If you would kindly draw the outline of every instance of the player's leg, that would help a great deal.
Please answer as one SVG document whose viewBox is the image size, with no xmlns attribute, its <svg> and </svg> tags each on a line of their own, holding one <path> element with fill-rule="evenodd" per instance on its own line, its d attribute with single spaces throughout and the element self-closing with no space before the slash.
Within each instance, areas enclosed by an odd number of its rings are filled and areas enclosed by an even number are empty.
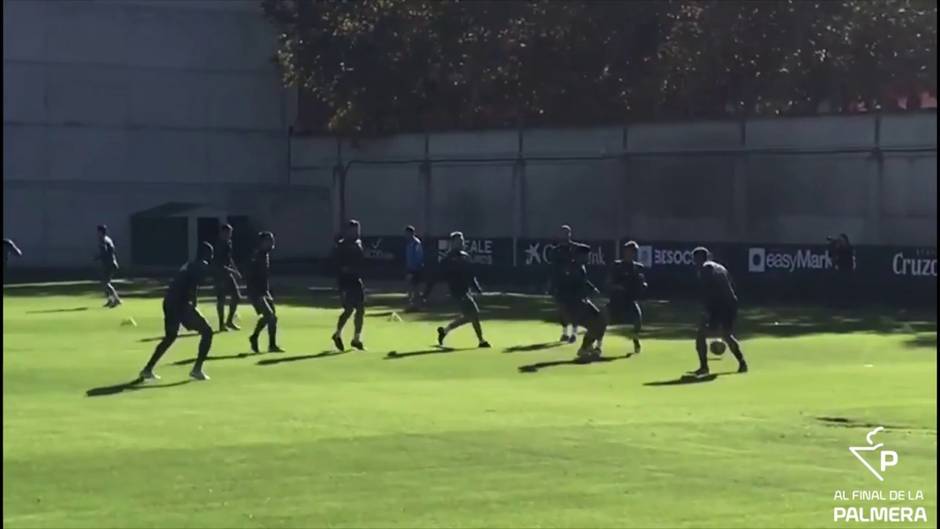
<svg viewBox="0 0 940 529">
<path fill-rule="evenodd" d="M 642 329 L 642 312 L 641 308 L 636 300 L 634 300 L 630 306 L 630 314 L 633 320 L 633 332 L 632 339 L 634 347 L 634 354 L 639 354 L 641 351 L 641 345 L 639 335 Z"/>
<path fill-rule="evenodd" d="M 196 361 L 190 374 L 191 377 L 197 380 L 207 380 L 210 378 L 203 372 L 203 365 L 209 354 L 211 347 L 213 336 L 212 327 L 202 314 L 194 307 L 188 307 L 185 316 L 187 327 L 198 332 L 200 336 Z"/>
<path fill-rule="evenodd" d="M 570 337 L 568 331 L 570 317 L 564 303 L 556 299 L 556 303 L 558 311 L 559 321 L 562 328 L 562 334 L 559 341 L 565 343 L 570 341 Z"/>
<path fill-rule="evenodd" d="M 748 366 L 741 350 L 739 342 L 734 334 L 734 324 L 736 320 L 737 307 L 727 307 L 722 316 L 722 336 L 729 349 L 739 363 L 738 373 L 743 373 L 748 371 Z"/>
<path fill-rule="evenodd" d="M 113 307 L 120 303 L 120 299 L 112 283 L 114 272 L 113 268 L 107 268 L 103 271 L 101 280 L 107 301 L 106 306 L 114 308 Z"/>
<path fill-rule="evenodd" d="M 341 286 L 340 289 L 340 297 L 343 310 L 339 316 L 337 322 L 336 329 L 332 337 L 333 343 L 340 352 L 345 350 L 342 340 L 341 333 L 346 323 L 355 310 L 355 305 L 351 303 L 352 300 L 348 293 L 346 288 Z"/>
<path fill-rule="evenodd" d="M 463 317 L 471 323 L 478 340 L 479 347 L 484 348 L 489 348 L 490 344 L 484 339 L 478 306 L 473 296 L 468 294 L 461 302 L 461 308 Z"/>
<path fill-rule="evenodd" d="M 262 310 L 262 319 L 266 320 L 266 325 L 268 332 L 268 352 L 284 352 L 277 344 L 277 329 L 278 319 L 276 313 L 276 309 L 273 298 L 269 297 L 265 297 L 260 301 Z"/>
<path fill-rule="evenodd" d="M 176 308 L 170 307 L 165 302 L 163 306 L 164 318 L 164 336 L 156 346 L 154 351 L 140 374 L 140 379 L 158 379 L 159 377 L 153 373 L 153 369 L 165 353 L 175 341 L 178 335 L 181 317 Z"/>
<path fill-rule="evenodd" d="M 709 370 L 707 362 L 707 341 L 708 331 L 712 326 L 713 316 L 712 311 L 709 311 L 703 318 L 698 328 L 695 341 L 695 345 L 699 361 L 699 368 L 693 373 L 697 375 L 705 375 L 709 374 Z"/>
<path fill-rule="evenodd" d="M 237 283 L 234 276 L 231 274 L 226 274 L 224 283 L 226 292 L 229 297 L 228 315 L 225 324 L 227 328 L 235 330 L 240 330 L 240 328 L 234 321 L 238 305 L 241 299 Z"/>
<path fill-rule="evenodd" d="M 364 350 L 364 346 L 361 340 L 361 336 L 364 323 L 364 288 L 361 282 L 352 290 L 354 309 L 354 336 L 351 344 L 355 349 Z"/>
<path fill-rule="evenodd" d="M 263 296 L 251 296 L 249 299 L 258 317 L 255 328 L 249 338 L 251 348 L 254 353 L 259 353 L 258 339 L 261 333 L 269 323 L 269 319 L 265 315 L 268 310 Z"/>
<path fill-rule="evenodd" d="M 214 279 L 214 290 L 216 298 L 216 309 L 218 320 L 219 332 L 225 332 L 227 329 L 225 325 L 225 321 L 224 316 L 226 296 L 225 287 L 223 283 L 223 276 L 219 273 Z"/>
</svg>

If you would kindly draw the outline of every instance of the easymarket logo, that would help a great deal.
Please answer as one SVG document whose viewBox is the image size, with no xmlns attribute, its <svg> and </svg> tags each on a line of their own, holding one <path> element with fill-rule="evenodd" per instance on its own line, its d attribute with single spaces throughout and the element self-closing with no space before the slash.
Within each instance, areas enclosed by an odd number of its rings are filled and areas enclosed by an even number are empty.
<svg viewBox="0 0 940 529">
<path fill-rule="evenodd" d="M 791 252 L 779 251 L 770 251 L 762 247 L 751 247 L 748 251 L 748 271 L 754 273 L 761 273 L 771 270 L 784 270 L 791 272 L 798 270 L 827 270 L 833 267 L 832 261 L 827 251 L 819 252 L 809 249 L 797 249 Z"/>
</svg>

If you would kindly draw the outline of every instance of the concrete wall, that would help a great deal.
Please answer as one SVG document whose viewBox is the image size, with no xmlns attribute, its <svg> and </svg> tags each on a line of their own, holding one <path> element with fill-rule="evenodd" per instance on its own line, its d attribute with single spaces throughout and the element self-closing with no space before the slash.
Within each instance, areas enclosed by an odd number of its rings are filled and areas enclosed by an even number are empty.
<svg viewBox="0 0 940 529">
<path fill-rule="evenodd" d="M 15 238 L 26 254 L 17 265 L 68 266 L 89 256 L 95 223 L 109 223 L 117 246 L 129 255 L 130 214 L 171 201 L 197 202 L 234 214 L 251 214 L 260 226 L 278 231 L 281 256 L 309 255 L 311 247 L 326 244 L 330 231 L 330 181 L 312 178 L 296 183 L 290 181 L 287 130 L 293 110 L 289 92 L 283 89 L 272 57 L 276 41 L 255 0 L 129 0 L 66 1 L 4 0 L 4 218 L 4 236 Z"/>
<path fill-rule="evenodd" d="M 414 222 L 425 233 L 442 234 L 458 228 L 477 236 L 553 237 L 561 223 L 573 224 L 577 236 L 587 239 L 629 237 L 652 240 L 752 241 L 774 243 L 819 243 L 825 235 L 846 231 L 856 243 L 937 246 L 936 113 L 917 113 L 904 115 L 828 117 L 721 122 L 642 124 L 625 127 L 566 130 L 493 131 L 400 136 L 368 141 L 355 146 L 328 139 L 293 138 L 293 164 L 295 176 L 341 164 L 347 167 L 346 214 L 364 220 L 364 231 L 379 234 L 397 233 L 402 225 Z"/>
</svg>

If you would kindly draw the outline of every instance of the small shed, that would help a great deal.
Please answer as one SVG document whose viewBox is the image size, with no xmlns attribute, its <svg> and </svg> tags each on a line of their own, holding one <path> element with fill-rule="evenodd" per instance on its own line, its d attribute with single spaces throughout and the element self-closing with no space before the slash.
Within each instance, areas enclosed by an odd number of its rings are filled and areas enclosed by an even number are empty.
<svg viewBox="0 0 940 529">
<path fill-rule="evenodd" d="M 232 223 L 238 238 L 248 236 L 252 233 L 250 220 L 244 215 L 231 215 L 226 211 L 210 205 L 194 203 L 176 202 L 169 202 L 153 208 L 137 212 L 131 216 L 131 260 L 135 266 L 177 266 L 187 261 L 196 255 L 198 244 L 202 241 L 216 242 L 219 226 L 225 222 Z M 240 246 L 236 239 L 236 247 Z"/>
</svg>

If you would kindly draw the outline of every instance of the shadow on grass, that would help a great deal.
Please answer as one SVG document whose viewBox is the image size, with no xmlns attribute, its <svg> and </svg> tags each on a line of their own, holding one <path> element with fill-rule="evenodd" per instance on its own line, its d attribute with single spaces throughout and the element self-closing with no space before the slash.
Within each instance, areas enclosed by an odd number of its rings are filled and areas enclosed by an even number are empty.
<svg viewBox="0 0 940 529">
<path fill-rule="evenodd" d="M 138 377 L 134 380 L 114 385 L 93 388 L 86 391 L 86 397 L 94 397 L 114 395 L 127 391 L 134 391 L 148 389 L 160 389 L 181 386 L 193 382 L 190 380 L 185 380 L 176 382 L 161 384 L 144 384 L 144 380 Z"/>
<path fill-rule="evenodd" d="M 911 338 L 904 341 L 904 344 L 909 347 L 918 348 L 930 348 L 937 349 L 937 334 L 935 333 L 923 334 L 919 334 Z"/>
<path fill-rule="evenodd" d="M 258 360 L 257 365 L 261 366 L 276 365 L 276 364 L 293 362 L 337 356 L 346 354 L 350 351 L 323 351 L 316 354 L 290 356 L 284 357 L 277 357 Z"/>
<path fill-rule="evenodd" d="M 559 347 L 563 345 L 569 345 L 558 341 L 553 342 L 547 342 L 522 345 L 508 347 L 504 349 L 503 353 L 525 352 L 530 351 L 545 350 Z"/>
<path fill-rule="evenodd" d="M 89 307 L 75 307 L 77 308 L 59 309 L 37 310 L 30 311 L 26 311 L 26 314 L 45 314 L 54 313 L 77 312 L 85 311 L 89 310 Z"/>
<path fill-rule="evenodd" d="M 884 424 L 878 424 L 842 417 L 835 417 L 822 416 L 814 418 L 818 421 L 829 427 L 856 428 L 873 428 L 882 427 L 887 430 L 908 430 L 912 428 L 907 426 Z"/>
<path fill-rule="evenodd" d="M 675 379 L 670 380 L 649 382 L 642 384 L 645 386 L 657 387 L 662 386 L 670 386 L 694 384 L 711 382 L 722 376 L 733 375 L 737 375 L 742 374 L 735 371 L 724 371 L 726 372 L 713 373 L 702 376 L 695 375 L 691 373 L 686 373 Z"/>
<path fill-rule="evenodd" d="M 164 336 L 159 336 L 155 337 L 142 338 L 138 341 L 143 343 L 150 342 L 157 342 L 163 340 Z M 196 337 L 200 336 L 199 333 L 184 333 L 177 335 L 177 339 L 183 338 L 187 338 Z"/>
<path fill-rule="evenodd" d="M 635 354 L 631 352 L 623 356 L 609 357 L 602 356 L 590 361 L 586 361 L 577 359 L 553 361 L 541 362 L 525 365 L 518 367 L 519 373 L 536 373 L 545 368 L 570 365 L 579 366 L 589 365 L 595 363 L 603 363 L 632 358 Z"/>
<path fill-rule="evenodd" d="M 854 333 L 859 332 L 921 334 L 908 342 L 912 347 L 936 347 L 937 312 L 935 307 L 909 307 L 902 310 L 892 307 L 872 305 L 842 308 L 834 308 L 817 305 L 752 305 L 744 297 L 736 326 L 739 336 L 746 339 L 761 336 L 790 337 L 822 333 Z M 660 339 L 688 338 L 693 335 L 702 312 L 700 303 L 695 300 L 645 300 L 640 302 L 644 315 L 643 338 Z M 445 292 L 438 291 L 422 311 L 406 312 L 407 300 L 405 294 L 374 290 L 395 286 L 389 283 L 367 281 L 367 317 L 376 318 L 385 317 L 396 311 L 407 321 L 438 322 L 448 320 L 458 311 Z M 550 296 L 506 293 L 495 293 L 478 297 L 483 321 L 516 321 L 531 320 L 557 323 L 557 308 Z M 340 305 L 335 290 L 329 287 L 309 287 L 326 280 L 316 277 L 284 277 L 284 285 L 274 284 L 276 302 L 280 306 L 306 307 L 340 311 Z M 4 286 L 4 297 L 21 297 L 85 295 L 100 296 L 100 285 L 95 282 L 56 283 Z M 150 280 L 123 281 L 118 288 L 124 298 L 154 299 L 153 314 L 160 314 L 159 299 L 165 291 L 165 282 Z M 211 285 L 200 289 L 201 299 L 214 301 Z M 610 329 L 613 335 L 629 336 L 629 325 Z M 606 302 L 602 297 L 596 300 L 601 307 Z"/>
<path fill-rule="evenodd" d="M 248 352 L 230 355 L 211 355 L 206 358 L 206 361 L 212 361 L 236 359 L 240 359 L 258 355 L 261 353 Z M 194 358 L 180 360 L 169 364 L 176 366 L 194 364 L 196 360 L 195 356 Z"/>
<path fill-rule="evenodd" d="M 391 360 L 400 359 L 417 356 L 421 356 L 437 354 L 444 354 L 461 351 L 467 351 L 476 349 L 478 348 L 457 348 L 434 346 L 433 348 L 422 350 L 412 351 L 400 353 L 396 351 L 390 351 L 385 357 L 386 360 Z"/>
</svg>

